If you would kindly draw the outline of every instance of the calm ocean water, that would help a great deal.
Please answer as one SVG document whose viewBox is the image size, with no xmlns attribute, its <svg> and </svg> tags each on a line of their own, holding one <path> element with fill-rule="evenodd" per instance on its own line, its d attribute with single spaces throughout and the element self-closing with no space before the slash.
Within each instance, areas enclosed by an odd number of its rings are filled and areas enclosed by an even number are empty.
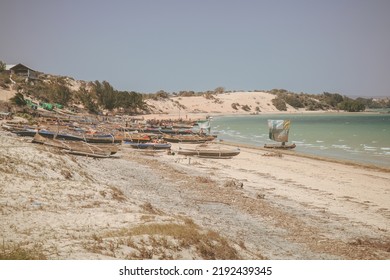
<svg viewBox="0 0 390 280">
<path fill-rule="evenodd" d="M 218 139 L 239 143 L 243 143 L 261 147 L 266 143 L 276 143 L 269 139 L 267 119 L 291 119 L 291 126 L 289 136 L 289 143 L 292 142 L 298 146 L 295 149 L 297 152 L 333 158 L 390 167 L 390 114 L 365 113 L 337 114 L 325 113 L 327 114 L 286 114 L 214 117 L 211 124 L 212 128 L 212 133 L 218 133 Z"/>
</svg>

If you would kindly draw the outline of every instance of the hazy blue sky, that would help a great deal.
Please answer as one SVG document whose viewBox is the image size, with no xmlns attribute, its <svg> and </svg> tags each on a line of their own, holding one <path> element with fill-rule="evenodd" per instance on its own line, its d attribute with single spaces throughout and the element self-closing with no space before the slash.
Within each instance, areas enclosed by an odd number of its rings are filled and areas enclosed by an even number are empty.
<svg viewBox="0 0 390 280">
<path fill-rule="evenodd" d="M 119 90 L 132 90 L 140 92 L 155 92 L 162 89 L 169 92 L 184 90 L 206 91 L 221 86 L 228 90 L 245 90 L 282 88 L 296 92 L 319 93 L 326 91 L 349 95 L 372 96 L 390 96 L 390 0 L 236 0 L 127 0 L 121 1 L 93 0 L 0 0 L 0 59 L 8 64 L 23 63 L 32 68 L 43 72 L 69 76 L 87 81 L 106 80 Z"/>
</svg>

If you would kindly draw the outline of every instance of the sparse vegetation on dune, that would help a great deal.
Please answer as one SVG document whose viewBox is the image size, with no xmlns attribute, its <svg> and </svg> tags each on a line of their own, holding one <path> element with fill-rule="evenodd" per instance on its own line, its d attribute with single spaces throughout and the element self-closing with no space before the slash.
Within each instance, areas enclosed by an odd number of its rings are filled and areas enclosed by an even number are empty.
<svg viewBox="0 0 390 280">
<path fill-rule="evenodd" d="M 182 223 L 150 223 L 143 225 L 139 225 L 132 228 L 125 228 L 114 231 L 109 231 L 100 235 L 94 234 L 90 240 L 84 244 L 84 248 L 93 253 L 106 255 L 123 259 L 182 259 L 189 255 L 193 258 L 210 260 L 221 259 L 241 259 L 241 257 L 235 248 L 238 245 L 231 245 L 231 242 L 216 232 L 209 230 L 203 230 L 190 219 L 186 218 L 182 218 Z"/>
<path fill-rule="evenodd" d="M 32 98 L 39 103 L 59 104 L 62 106 L 85 111 L 92 114 L 98 114 L 104 111 L 110 111 L 115 114 L 130 114 L 169 113 L 155 104 L 168 101 L 174 98 L 202 97 L 215 103 L 215 107 L 222 106 L 224 102 L 219 96 L 223 94 L 229 94 L 236 91 L 229 91 L 221 86 L 214 89 L 200 92 L 185 90 L 171 93 L 160 89 L 155 93 L 141 93 L 133 91 L 117 91 L 108 81 L 96 82 L 77 81 L 70 77 L 58 76 L 40 73 L 37 79 L 28 81 L 14 74 L 11 81 L 9 74 L 4 67 L 0 67 L 0 87 L 6 90 L 13 90 L 20 95 L 11 100 L 14 105 L 21 107 L 26 105 L 24 99 Z M 276 96 L 271 103 L 278 111 L 287 111 L 287 105 L 295 109 L 314 111 L 319 110 L 341 110 L 353 112 L 363 111 L 368 108 L 390 108 L 390 99 L 385 99 L 361 98 L 353 99 L 341 94 L 325 92 L 321 94 L 296 93 L 283 89 L 274 89 L 267 91 L 255 90 L 250 92 L 266 92 Z M 249 104 L 239 105 L 241 100 L 237 100 L 229 103 L 234 110 L 246 113 L 256 113 L 263 112 L 257 104 Z M 179 100 L 175 100 L 171 110 L 192 110 L 196 112 L 204 112 L 200 109 L 190 109 Z M 49 105 L 43 108 L 51 109 Z"/>
<path fill-rule="evenodd" d="M 4 239 L 3 242 L 0 246 L 0 260 L 46 260 L 47 258 L 41 244 L 29 244 L 29 242 L 25 242 L 16 244 L 12 243 L 9 244 L 4 242 Z"/>
<path fill-rule="evenodd" d="M 381 100 L 375 100 L 372 98 L 359 98 L 355 99 L 336 93 L 323 92 L 322 94 L 311 94 L 299 93 L 299 94 L 288 91 L 284 89 L 274 89 L 268 92 L 277 95 L 273 101 L 274 105 L 281 111 L 286 111 L 284 103 L 296 108 L 304 108 L 311 111 L 322 110 L 341 110 L 351 112 L 359 112 L 371 108 L 381 108 L 390 107 L 390 100 L 385 101 Z"/>
</svg>

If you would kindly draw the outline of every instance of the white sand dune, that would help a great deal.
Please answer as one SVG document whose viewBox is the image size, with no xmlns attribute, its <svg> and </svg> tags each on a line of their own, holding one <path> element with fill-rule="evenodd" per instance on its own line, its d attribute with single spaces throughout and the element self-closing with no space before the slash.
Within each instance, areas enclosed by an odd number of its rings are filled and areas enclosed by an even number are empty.
<svg viewBox="0 0 390 280">
<path fill-rule="evenodd" d="M 151 117 L 164 118 L 190 118 L 192 119 L 201 118 L 207 115 L 223 115 L 269 113 L 279 112 L 272 103 L 272 101 L 276 96 L 270 93 L 262 92 L 232 92 L 215 95 L 211 98 L 206 98 L 206 95 L 200 96 L 190 96 L 172 97 L 165 99 L 154 100 L 150 99 L 146 100 L 146 103 L 152 107 L 154 115 Z M 287 104 L 287 112 L 300 112 L 303 110 L 298 110 Z"/>
</svg>

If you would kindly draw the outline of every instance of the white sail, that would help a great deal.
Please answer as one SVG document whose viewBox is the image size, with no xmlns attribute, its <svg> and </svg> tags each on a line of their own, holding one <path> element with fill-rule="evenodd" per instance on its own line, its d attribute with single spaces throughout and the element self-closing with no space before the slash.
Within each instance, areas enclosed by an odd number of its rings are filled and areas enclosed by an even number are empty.
<svg viewBox="0 0 390 280">
<path fill-rule="evenodd" d="M 279 142 L 288 142 L 288 137 L 290 125 L 291 124 L 290 120 L 268 120 L 269 134 L 269 138 L 272 140 Z"/>
<path fill-rule="evenodd" d="M 211 128 L 210 120 L 205 120 L 207 121 L 198 121 L 197 124 L 200 129 L 201 132 L 208 131 L 209 135 L 210 134 Z"/>
</svg>

